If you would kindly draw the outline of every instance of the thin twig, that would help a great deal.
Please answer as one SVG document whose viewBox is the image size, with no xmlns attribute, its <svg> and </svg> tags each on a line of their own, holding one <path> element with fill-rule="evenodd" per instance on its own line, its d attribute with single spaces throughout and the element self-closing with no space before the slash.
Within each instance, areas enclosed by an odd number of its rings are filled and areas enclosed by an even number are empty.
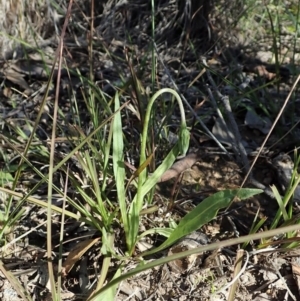
<svg viewBox="0 0 300 301">
<path fill-rule="evenodd" d="M 248 171 L 248 172 L 245 177 L 243 183 L 241 184 L 241 188 L 243 187 L 247 180 L 250 175 L 250 181 L 254 181 L 253 180 L 251 177 L 251 171 L 253 168 L 265 145 L 274 129 L 284 110 L 290 98 L 298 83 L 300 79 L 300 75 L 299 75 L 296 80 L 282 107 L 277 116 L 270 130 L 262 144 Z"/>
</svg>

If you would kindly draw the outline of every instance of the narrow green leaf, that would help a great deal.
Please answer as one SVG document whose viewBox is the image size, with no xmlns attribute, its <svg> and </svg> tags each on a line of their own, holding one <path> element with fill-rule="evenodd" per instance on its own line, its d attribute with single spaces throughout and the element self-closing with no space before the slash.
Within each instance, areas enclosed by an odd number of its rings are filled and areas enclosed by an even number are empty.
<svg viewBox="0 0 300 301">
<path fill-rule="evenodd" d="M 181 155 L 185 156 L 189 148 L 190 134 L 190 133 L 187 128 L 185 124 L 180 126 L 180 133 L 179 137 L 180 149 Z"/>
<path fill-rule="evenodd" d="M 155 171 L 151 176 L 147 178 L 146 182 L 141 186 L 139 188 L 139 194 L 136 194 L 131 204 L 129 212 L 129 221 L 131 229 L 130 232 L 130 239 L 132 242 L 132 248 L 128 250 L 131 251 L 137 239 L 138 232 L 139 226 L 139 215 L 141 208 L 142 202 L 139 201 L 139 198 L 143 199 L 146 194 L 153 188 L 161 177 L 164 172 L 171 167 L 179 153 L 179 146 L 178 142 L 169 153 L 162 163 Z"/>
<path fill-rule="evenodd" d="M 280 194 L 277 188 L 275 187 L 277 186 L 272 185 L 271 188 L 274 195 L 277 201 L 280 208 L 280 209 L 281 215 L 281 214 L 286 222 L 289 218 L 286 210 L 285 205 L 281 196 L 280 195 Z"/>
<path fill-rule="evenodd" d="M 170 236 L 174 229 L 168 228 L 152 228 L 145 231 L 138 237 L 137 241 L 138 241 L 142 238 L 148 235 L 158 234 L 168 238 Z"/>
<path fill-rule="evenodd" d="M 125 189 L 125 181 L 126 173 L 125 175 L 124 154 L 124 149 L 123 136 L 121 114 L 120 110 L 120 105 L 118 93 L 117 92 L 114 99 L 115 103 L 115 114 L 113 122 L 113 167 L 116 184 L 118 199 L 119 204 L 125 231 L 127 243 L 128 243 L 128 234 L 129 230 L 126 204 Z"/>
<path fill-rule="evenodd" d="M 225 208 L 229 205 L 234 197 L 237 197 L 242 200 L 263 192 L 259 189 L 252 189 L 244 188 L 246 189 L 234 190 L 226 190 L 218 192 L 204 200 L 198 205 L 190 212 L 182 218 L 176 229 L 173 231 L 169 237 L 163 244 L 156 248 L 141 254 L 143 256 L 149 255 L 158 252 L 175 243 L 176 241 L 185 236 L 200 228 L 215 217 L 220 209 Z"/>
<path fill-rule="evenodd" d="M 110 233 L 107 233 L 105 229 L 103 229 L 102 234 L 102 240 L 103 244 L 101 249 L 101 253 L 104 257 L 101 269 L 100 276 L 98 280 L 97 287 L 96 291 L 97 290 L 102 288 L 105 282 L 109 269 L 110 263 L 111 265 L 112 254 L 114 254 L 113 247 L 114 249 L 114 234 Z M 104 299 L 107 300 L 111 300 L 109 299 Z"/>
<path fill-rule="evenodd" d="M 165 171 L 169 169 L 174 163 L 177 157 L 180 153 L 180 149 L 181 147 L 180 142 L 179 142 L 175 144 L 175 145 L 160 165 L 150 177 L 148 177 L 142 187 L 142 193 L 141 193 L 143 197 L 154 187 L 161 178 Z"/>
<path fill-rule="evenodd" d="M 96 300 L 94 301 L 101 300 L 110 301 L 114 301 L 116 297 L 117 287 L 118 289 L 118 283 L 115 284 L 111 286 L 107 289 L 100 293 L 95 296 L 91 296 L 88 300 L 89 301 L 91 301 Z M 121 276 L 122 268 L 122 266 L 120 266 L 117 270 L 113 278 L 113 280 Z"/>
</svg>

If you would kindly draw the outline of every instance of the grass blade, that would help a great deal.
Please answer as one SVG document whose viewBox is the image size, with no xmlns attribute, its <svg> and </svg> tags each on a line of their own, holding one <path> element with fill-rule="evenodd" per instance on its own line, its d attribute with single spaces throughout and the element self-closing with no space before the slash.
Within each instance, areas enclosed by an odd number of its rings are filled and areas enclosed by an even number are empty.
<svg viewBox="0 0 300 301">
<path fill-rule="evenodd" d="M 124 147 L 122 127 L 122 122 L 121 118 L 120 105 L 118 93 L 116 93 L 115 98 L 115 115 L 113 121 L 113 167 L 116 184 L 118 200 L 119 204 L 125 231 L 126 235 L 126 241 L 128 246 L 132 244 L 128 239 L 129 228 L 126 204 L 125 187 L 125 180 L 126 176 L 125 172 L 124 155 Z"/>
<path fill-rule="evenodd" d="M 242 200 L 263 192 L 259 189 L 250 189 L 246 188 L 239 190 L 227 190 L 221 191 L 207 198 L 203 201 L 190 212 L 182 218 L 176 229 L 172 232 L 168 239 L 160 246 L 147 252 L 142 254 L 142 256 L 149 255 L 162 250 L 171 245 L 181 238 L 195 231 L 214 218 L 220 209 L 225 208 L 230 204 L 233 198 L 237 197 Z"/>
</svg>

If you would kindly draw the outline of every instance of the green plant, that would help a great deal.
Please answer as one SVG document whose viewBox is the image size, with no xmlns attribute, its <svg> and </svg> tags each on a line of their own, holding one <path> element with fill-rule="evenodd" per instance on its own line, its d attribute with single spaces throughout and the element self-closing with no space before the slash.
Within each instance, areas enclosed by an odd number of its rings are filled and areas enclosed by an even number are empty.
<svg viewBox="0 0 300 301">
<path fill-rule="evenodd" d="M 299 224 L 300 221 L 297 215 L 295 217 L 292 202 L 293 196 L 300 183 L 300 178 L 298 173 L 298 169 L 300 162 L 300 157 L 295 150 L 294 159 L 294 166 L 290 182 L 288 187 L 286 187 L 286 192 L 282 198 L 279 193 L 277 188 L 273 185 L 271 188 L 275 196 L 279 206 L 278 210 L 271 224 L 270 229 L 275 229 L 280 226 L 284 226 L 292 224 Z M 280 240 L 285 241 L 283 245 L 284 248 L 294 248 L 299 246 L 299 241 L 292 239 L 297 236 L 297 232 L 293 231 L 294 232 L 288 232 L 280 237 Z M 262 241 L 261 248 L 273 243 L 273 239 L 270 239 Z"/>
</svg>

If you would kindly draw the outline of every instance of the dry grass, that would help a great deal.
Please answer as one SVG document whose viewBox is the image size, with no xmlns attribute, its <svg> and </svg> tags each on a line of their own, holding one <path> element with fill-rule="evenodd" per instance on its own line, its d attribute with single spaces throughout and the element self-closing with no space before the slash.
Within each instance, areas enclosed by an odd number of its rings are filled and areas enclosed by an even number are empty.
<svg viewBox="0 0 300 301">
<path fill-rule="evenodd" d="M 29 1 L 31 0 L 1 0 L 0 5 L 0 34 L 1 32 L 0 41 L 0 57 L 7 59 L 14 57 L 23 57 L 25 48 L 41 47 L 49 37 L 53 36 L 55 25 L 56 27 L 59 20 L 57 12 L 52 6 L 49 1 L 39 0 Z"/>
</svg>

